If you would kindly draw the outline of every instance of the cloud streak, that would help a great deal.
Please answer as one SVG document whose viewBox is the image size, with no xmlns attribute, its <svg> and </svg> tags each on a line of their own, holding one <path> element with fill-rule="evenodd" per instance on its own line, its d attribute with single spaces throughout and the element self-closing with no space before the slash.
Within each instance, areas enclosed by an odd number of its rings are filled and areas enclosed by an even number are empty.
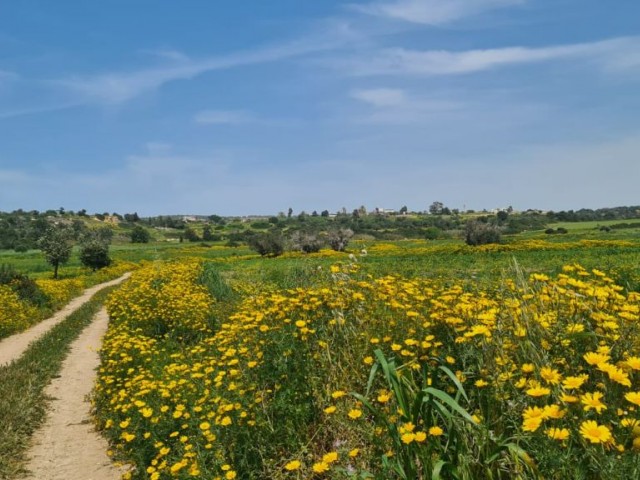
<svg viewBox="0 0 640 480">
<path fill-rule="evenodd" d="M 230 125 L 238 125 L 251 123 L 255 123 L 261 121 L 253 113 L 245 110 L 207 110 L 198 113 L 194 118 L 194 122 L 201 124 Z"/>
<path fill-rule="evenodd" d="M 430 25 L 443 25 L 467 17 L 477 15 L 486 11 L 523 4 L 525 0 L 398 0 L 394 1 L 379 1 L 364 5 L 353 6 L 354 10 L 370 15 L 409 22 Z"/>
<path fill-rule="evenodd" d="M 75 75 L 64 78 L 52 80 L 49 84 L 63 89 L 84 103 L 103 105 L 117 105 L 122 104 L 144 94 L 158 89 L 167 83 L 182 80 L 188 80 L 209 72 L 285 60 L 305 55 L 334 49 L 353 39 L 353 34 L 346 25 L 338 25 L 329 28 L 321 33 L 291 42 L 218 56 L 199 59 L 191 59 L 185 56 L 180 56 L 179 61 L 174 57 L 169 65 L 160 67 L 128 72 L 118 72 L 93 75 Z"/>
<path fill-rule="evenodd" d="M 366 56 L 328 60 L 328 65 L 356 76 L 385 75 L 420 75 L 424 76 L 461 75 L 517 65 L 546 62 L 564 59 L 574 59 L 593 60 L 606 70 L 622 70 L 640 67 L 640 37 L 621 37 L 596 42 L 542 47 L 510 47 L 461 51 L 433 50 L 420 51 L 401 48 L 385 49 Z"/>
<path fill-rule="evenodd" d="M 390 107 L 402 105 L 406 102 L 405 92 L 401 89 L 379 88 L 374 89 L 358 89 L 351 92 L 351 97 L 376 107 Z"/>
</svg>

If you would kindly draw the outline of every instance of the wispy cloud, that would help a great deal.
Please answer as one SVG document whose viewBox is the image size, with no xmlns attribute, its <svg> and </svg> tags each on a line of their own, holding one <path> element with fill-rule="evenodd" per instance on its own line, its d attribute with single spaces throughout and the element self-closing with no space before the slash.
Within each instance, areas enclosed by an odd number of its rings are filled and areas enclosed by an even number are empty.
<svg viewBox="0 0 640 480">
<path fill-rule="evenodd" d="M 140 53 L 173 61 L 180 62 L 184 62 L 190 60 L 188 56 L 182 52 L 175 49 L 167 48 L 163 48 L 159 49 L 146 49 L 140 50 Z"/>
<path fill-rule="evenodd" d="M 385 124 L 421 124 L 426 125 L 431 118 L 438 117 L 439 121 L 443 121 L 445 115 L 467 112 L 472 106 L 470 102 L 461 100 L 461 95 L 458 91 L 455 101 L 453 95 L 426 96 L 413 94 L 401 89 L 387 88 L 374 88 L 370 89 L 358 89 L 350 92 L 350 97 L 370 107 L 364 113 L 358 112 L 353 118 L 356 123 Z"/>
<path fill-rule="evenodd" d="M 64 102 L 62 103 L 36 106 L 3 110 L 0 110 L 0 119 L 6 119 L 24 116 L 65 110 L 81 106 L 81 104 L 77 102 Z"/>
<path fill-rule="evenodd" d="M 244 110 L 207 110 L 198 113 L 194 118 L 194 122 L 202 124 L 217 124 L 236 125 L 259 122 L 260 120 L 256 115 L 251 112 Z"/>
<path fill-rule="evenodd" d="M 167 83 L 180 80 L 188 80 L 208 72 L 258 64 L 280 61 L 312 53 L 330 50 L 338 47 L 353 39 L 355 35 L 346 24 L 332 24 L 323 31 L 298 40 L 219 56 L 196 59 L 192 59 L 181 54 L 177 56 L 170 52 L 171 63 L 165 66 L 134 71 L 106 73 L 94 75 L 75 75 L 51 81 L 51 84 L 64 89 L 85 103 L 108 105 L 119 105 L 145 93 L 156 90 Z"/>
<path fill-rule="evenodd" d="M 602 41 L 534 48 L 530 47 L 511 47 L 477 50 L 458 51 L 436 50 L 419 51 L 401 48 L 387 49 L 365 56 L 336 59 L 328 62 L 329 65 L 353 75 L 390 75 L 405 74 L 434 76 L 439 75 L 456 75 L 473 73 L 508 66 L 572 58 L 594 60 L 607 69 L 628 69 L 640 66 L 640 37 L 622 37 Z"/>
<path fill-rule="evenodd" d="M 442 25 L 466 17 L 476 15 L 489 10 L 523 4 L 526 0 L 397 0 L 393 1 L 378 1 L 364 5 L 354 5 L 354 9 L 367 14 L 410 22 L 431 25 Z"/>
<path fill-rule="evenodd" d="M 353 98 L 377 107 L 386 107 L 402 105 L 406 102 L 405 92 L 401 89 L 381 88 L 374 89 L 361 89 L 353 90 L 350 95 Z"/>
<path fill-rule="evenodd" d="M 15 80 L 19 78 L 18 74 L 14 72 L 4 70 L 0 70 L 0 83 L 6 81 Z"/>
</svg>

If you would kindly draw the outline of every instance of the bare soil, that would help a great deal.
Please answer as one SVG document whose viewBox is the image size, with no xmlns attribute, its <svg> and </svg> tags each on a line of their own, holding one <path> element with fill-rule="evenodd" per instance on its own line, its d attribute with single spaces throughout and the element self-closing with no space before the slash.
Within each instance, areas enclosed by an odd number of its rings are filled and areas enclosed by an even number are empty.
<svg viewBox="0 0 640 480">
<path fill-rule="evenodd" d="M 28 454 L 30 460 L 27 466 L 33 477 L 40 480 L 119 480 L 125 469 L 115 466 L 107 455 L 108 444 L 102 436 L 95 431 L 91 417 L 91 407 L 88 397 L 92 390 L 100 361 L 98 353 L 102 339 L 108 325 L 108 316 L 104 307 L 96 316 L 93 322 L 83 331 L 78 339 L 72 344 L 70 353 L 64 362 L 59 376 L 46 388 L 46 394 L 53 398 L 46 423 L 34 436 L 33 445 Z"/>
</svg>

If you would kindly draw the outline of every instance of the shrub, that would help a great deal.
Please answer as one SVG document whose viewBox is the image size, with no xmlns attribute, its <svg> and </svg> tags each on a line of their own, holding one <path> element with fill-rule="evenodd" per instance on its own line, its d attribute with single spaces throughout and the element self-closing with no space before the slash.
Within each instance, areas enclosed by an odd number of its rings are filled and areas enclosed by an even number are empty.
<svg viewBox="0 0 640 480">
<path fill-rule="evenodd" d="M 195 230 L 190 227 L 186 227 L 184 231 L 184 238 L 190 242 L 196 242 L 201 240 Z"/>
<path fill-rule="evenodd" d="M 294 232 L 291 238 L 291 243 L 292 249 L 304 252 L 305 253 L 314 253 L 319 251 L 322 247 L 322 242 L 315 234 L 299 232 Z"/>
<path fill-rule="evenodd" d="M 135 226 L 130 233 L 131 243 L 147 243 L 151 240 L 151 236 L 148 230 L 140 226 Z"/>
<path fill-rule="evenodd" d="M 9 287 L 16 293 L 20 300 L 25 301 L 32 305 L 39 307 L 47 306 L 48 300 L 47 296 L 43 293 L 35 282 L 26 275 L 19 272 L 9 265 L 3 264 L 0 267 L 0 285 L 5 285 Z"/>
<path fill-rule="evenodd" d="M 275 257 L 281 255 L 284 251 L 284 240 L 281 235 L 273 233 L 262 233 L 251 236 L 248 240 L 248 244 L 250 248 L 258 253 L 262 256 L 266 256 Z"/>
<path fill-rule="evenodd" d="M 353 237 L 354 233 L 351 229 L 347 228 L 341 228 L 330 231 L 328 235 L 328 240 L 329 244 L 333 250 L 338 251 L 344 251 L 348 244 L 350 239 Z"/>
<path fill-rule="evenodd" d="M 94 271 L 108 266 L 111 264 L 111 260 L 109 256 L 109 246 L 105 243 L 95 240 L 82 244 L 80 252 L 80 260 L 83 265 L 90 268 Z"/>
<path fill-rule="evenodd" d="M 435 227 L 429 227 L 425 229 L 425 239 L 430 240 L 435 240 L 441 237 L 442 232 L 439 228 Z"/>
<path fill-rule="evenodd" d="M 473 246 L 495 243 L 500 243 L 501 239 L 501 230 L 495 225 L 474 220 L 466 222 L 464 232 L 465 244 Z"/>
</svg>

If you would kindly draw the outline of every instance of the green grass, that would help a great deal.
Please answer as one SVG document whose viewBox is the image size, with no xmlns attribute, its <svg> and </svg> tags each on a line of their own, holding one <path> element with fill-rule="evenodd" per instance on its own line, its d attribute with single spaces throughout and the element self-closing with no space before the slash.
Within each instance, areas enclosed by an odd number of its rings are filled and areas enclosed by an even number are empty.
<svg viewBox="0 0 640 480">
<path fill-rule="evenodd" d="M 552 223 L 548 225 L 553 228 L 558 228 L 562 227 L 572 232 L 579 231 L 597 230 L 600 227 L 613 225 L 623 223 L 634 223 L 634 220 L 623 220 L 618 219 L 614 220 L 602 220 L 594 221 L 572 222 L 562 222 Z"/>
<path fill-rule="evenodd" d="M 6 366 L 0 367 L 0 443 L 0 479 L 11 479 L 24 472 L 25 456 L 30 437 L 44 420 L 49 399 L 44 393 L 44 389 L 59 372 L 71 344 L 91 321 L 104 302 L 107 296 L 115 287 L 110 287 L 100 291 L 88 302 L 38 340 L 32 344 L 22 357 Z"/>
</svg>

